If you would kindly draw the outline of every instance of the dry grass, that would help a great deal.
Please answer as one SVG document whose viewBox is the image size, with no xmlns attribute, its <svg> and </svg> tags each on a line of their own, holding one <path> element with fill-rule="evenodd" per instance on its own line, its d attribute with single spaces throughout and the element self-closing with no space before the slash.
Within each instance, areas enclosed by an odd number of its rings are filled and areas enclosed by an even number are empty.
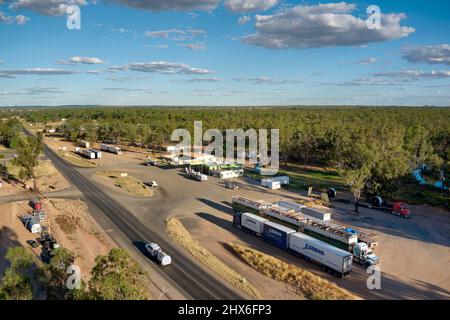
<svg viewBox="0 0 450 320">
<path fill-rule="evenodd" d="M 275 280 L 283 282 L 289 285 L 295 290 L 297 294 L 306 299 L 321 300 L 354 300 L 359 298 L 345 290 L 326 280 L 294 265 L 282 261 L 274 257 L 248 247 L 239 243 L 232 242 L 228 244 L 240 257 L 252 267 L 261 273 Z"/>
<path fill-rule="evenodd" d="M 247 282 L 245 278 L 225 264 L 199 243 L 193 239 L 191 235 L 184 227 L 179 220 L 175 218 L 167 219 L 167 226 L 170 236 L 188 251 L 192 255 L 202 263 L 214 271 L 225 280 L 255 299 L 262 299 L 261 295 L 251 284 Z"/>
<path fill-rule="evenodd" d="M 109 178 L 113 181 L 115 185 L 131 195 L 142 197 L 148 197 L 152 196 L 152 191 L 146 186 L 145 186 L 143 182 L 130 176 L 122 177 L 120 172 L 116 171 L 101 171 L 96 173 L 97 175 Z"/>
<path fill-rule="evenodd" d="M 81 157 L 71 152 L 63 152 L 59 151 L 58 154 L 64 159 L 73 165 L 77 167 L 84 168 L 92 168 L 97 166 L 97 164 Z"/>
<path fill-rule="evenodd" d="M 35 170 L 35 174 L 36 178 L 39 178 L 47 176 L 48 177 L 57 173 L 57 171 L 53 165 L 50 160 L 43 160 L 45 161 L 40 161 L 39 164 Z M 11 161 L 8 161 L 6 165 L 9 174 L 16 178 L 18 178 L 20 169 L 17 166 L 13 165 Z"/>
</svg>

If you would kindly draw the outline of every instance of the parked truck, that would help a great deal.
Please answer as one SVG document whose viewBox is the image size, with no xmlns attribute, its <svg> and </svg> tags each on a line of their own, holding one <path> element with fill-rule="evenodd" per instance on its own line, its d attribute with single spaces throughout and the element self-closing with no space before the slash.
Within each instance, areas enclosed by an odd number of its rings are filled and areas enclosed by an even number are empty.
<svg viewBox="0 0 450 320">
<path fill-rule="evenodd" d="M 149 243 L 145 245 L 146 250 L 150 256 L 158 262 L 161 266 L 165 266 L 170 265 L 172 261 L 170 256 L 164 252 L 162 250 L 158 244 L 154 243 Z"/>
<path fill-rule="evenodd" d="M 101 150 L 104 151 L 111 153 L 118 154 L 118 155 L 122 154 L 122 152 L 120 148 L 116 146 L 113 146 L 105 144 L 101 144 L 100 147 Z"/>
<path fill-rule="evenodd" d="M 392 203 L 388 203 L 379 196 L 375 196 L 372 200 L 372 208 L 378 210 L 389 213 L 389 214 L 393 214 L 405 219 L 410 218 L 411 214 L 410 210 L 408 209 L 406 204 L 405 202 L 397 201 Z"/>
<path fill-rule="evenodd" d="M 366 267 L 372 266 L 373 265 L 377 265 L 379 262 L 379 257 L 374 254 L 367 244 L 363 242 L 359 242 L 353 246 L 353 251 L 354 261 Z"/>
<path fill-rule="evenodd" d="M 353 255 L 346 251 L 340 249 L 314 238 L 308 236 L 302 233 L 297 232 L 293 229 L 287 227 L 251 213 L 242 213 L 238 211 L 233 214 L 233 225 L 238 228 L 248 233 L 254 234 L 266 242 L 290 253 L 313 261 L 321 265 L 323 269 L 339 277 L 345 276 L 351 273 L 352 267 Z"/>
</svg>

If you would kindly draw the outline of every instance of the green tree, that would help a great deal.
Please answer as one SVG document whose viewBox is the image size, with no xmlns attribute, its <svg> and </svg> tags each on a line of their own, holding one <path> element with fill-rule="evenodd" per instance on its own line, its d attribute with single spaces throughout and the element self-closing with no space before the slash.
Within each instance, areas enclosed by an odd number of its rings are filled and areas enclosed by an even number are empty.
<svg viewBox="0 0 450 320">
<path fill-rule="evenodd" d="M 42 132 L 39 132 L 36 137 L 32 136 L 17 135 L 13 140 L 12 143 L 13 148 L 17 151 L 17 155 L 12 161 L 13 164 L 19 167 L 19 177 L 22 181 L 32 179 L 34 184 L 34 190 L 37 191 L 36 181 L 35 176 L 35 171 L 39 163 L 39 156 L 43 149 L 43 137 Z"/>
<path fill-rule="evenodd" d="M 67 281 L 70 275 L 67 271 L 69 267 L 74 263 L 75 259 L 74 254 L 64 248 L 60 248 L 55 251 L 55 255 L 51 258 L 50 263 L 44 267 L 42 277 L 42 281 L 44 284 L 47 295 L 47 299 L 52 300 L 66 300 L 73 299 L 74 295 L 78 294 L 74 290 L 70 290 L 67 285 Z"/>
<path fill-rule="evenodd" d="M 30 270 L 33 264 L 31 254 L 21 247 L 9 248 L 5 258 L 10 261 L 10 267 L 6 270 L 4 275 L 0 282 L 0 300 L 31 300 L 33 297 L 33 287 L 32 270 Z"/>
<path fill-rule="evenodd" d="M 93 299 L 106 300 L 144 300 L 149 298 L 145 284 L 145 274 L 140 267 L 128 254 L 125 250 L 116 248 L 111 250 L 108 255 L 96 257 L 96 266 L 92 270 L 92 277 L 89 283 L 90 294 Z"/>
</svg>

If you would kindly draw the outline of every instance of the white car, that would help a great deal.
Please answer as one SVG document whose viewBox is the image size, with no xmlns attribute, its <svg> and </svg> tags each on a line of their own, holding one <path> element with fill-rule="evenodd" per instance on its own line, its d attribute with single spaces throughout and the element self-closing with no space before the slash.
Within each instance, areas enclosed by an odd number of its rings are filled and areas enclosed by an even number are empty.
<svg viewBox="0 0 450 320">
<path fill-rule="evenodd" d="M 146 181 L 148 182 L 144 182 L 144 183 L 146 186 L 154 188 L 154 187 L 158 187 L 158 185 L 156 181 Z"/>
</svg>

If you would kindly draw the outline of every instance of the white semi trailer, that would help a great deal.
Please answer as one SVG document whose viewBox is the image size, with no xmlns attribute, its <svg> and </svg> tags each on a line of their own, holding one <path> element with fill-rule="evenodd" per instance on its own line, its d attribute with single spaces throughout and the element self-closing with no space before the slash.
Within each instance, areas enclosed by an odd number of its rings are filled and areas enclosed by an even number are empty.
<svg viewBox="0 0 450 320">
<path fill-rule="evenodd" d="M 261 235 L 263 232 L 264 227 L 264 223 L 268 221 L 267 219 L 251 213 L 243 213 L 241 219 L 241 226 L 257 234 L 257 235 Z"/>
<path fill-rule="evenodd" d="M 306 257 L 321 264 L 325 268 L 334 273 L 340 276 L 344 276 L 350 274 L 352 270 L 353 255 L 346 251 L 340 249 L 304 234 L 300 233 L 290 233 L 289 249 L 292 253 Z"/>
<path fill-rule="evenodd" d="M 111 153 L 118 154 L 118 155 L 122 154 L 122 152 L 120 148 L 115 146 L 111 146 L 106 144 L 101 144 L 100 147 L 101 150 L 104 151 Z"/>
</svg>

